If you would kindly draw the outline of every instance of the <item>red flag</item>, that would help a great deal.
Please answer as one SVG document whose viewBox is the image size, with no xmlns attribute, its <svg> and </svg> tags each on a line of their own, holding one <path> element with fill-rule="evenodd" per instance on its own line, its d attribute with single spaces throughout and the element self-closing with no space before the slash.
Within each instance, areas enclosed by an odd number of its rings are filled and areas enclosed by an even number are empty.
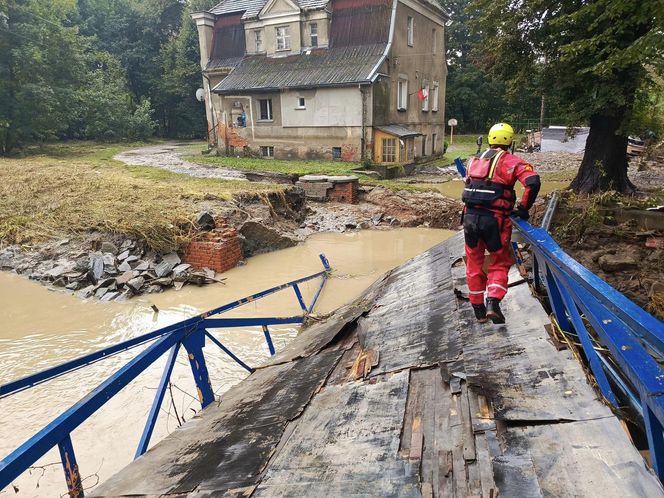
<svg viewBox="0 0 664 498">
<path fill-rule="evenodd" d="M 418 99 L 421 101 L 425 101 L 428 97 L 428 92 L 426 89 L 422 88 L 418 93 Z"/>
</svg>

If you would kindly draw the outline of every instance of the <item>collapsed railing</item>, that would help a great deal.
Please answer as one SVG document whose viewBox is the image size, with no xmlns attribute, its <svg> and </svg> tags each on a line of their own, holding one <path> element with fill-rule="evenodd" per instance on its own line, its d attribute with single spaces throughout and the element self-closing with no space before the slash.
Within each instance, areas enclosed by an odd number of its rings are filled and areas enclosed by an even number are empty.
<svg viewBox="0 0 664 498">
<path fill-rule="evenodd" d="M 616 412 L 621 413 L 627 405 L 643 419 L 642 427 L 646 435 L 653 469 L 664 483 L 664 370 L 660 364 L 664 359 L 664 324 L 638 306 L 563 251 L 547 231 L 553 212 L 550 205 L 542 228 L 537 228 L 522 220 L 515 219 L 514 223 L 533 255 L 533 282 L 536 289 L 545 288 L 551 309 L 561 330 L 577 338 L 603 396 Z"/>
<path fill-rule="evenodd" d="M 313 310 L 331 270 L 327 259 L 321 253 L 320 257 L 324 270 L 314 274 L 277 286 L 227 304 L 202 314 L 56 366 L 0 386 L 0 399 L 24 390 L 151 341 L 155 341 L 86 396 L 58 417 L 0 462 L 0 490 L 2 490 L 52 448 L 58 446 L 70 497 L 84 497 L 84 492 L 70 434 L 123 388 L 168 351 L 169 355 L 134 458 L 139 457 L 147 450 L 170 378 L 181 345 L 186 349 L 202 408 L 206 407 L 215 400 L 203 353 L 206 337 L 248 372 L 254 371 L 206 329 L 258 326 L 262 328 L 270 355 L 276 354 L 268 326 L 280 324 L 301 324 Z M 303 314 L 294 316 L 261 318 L 211 318 L 285 289 L 293 289 Z M 318 278 L 322 279 L 309 305 L 305 301 L 298 285 Z"/>
</svg>

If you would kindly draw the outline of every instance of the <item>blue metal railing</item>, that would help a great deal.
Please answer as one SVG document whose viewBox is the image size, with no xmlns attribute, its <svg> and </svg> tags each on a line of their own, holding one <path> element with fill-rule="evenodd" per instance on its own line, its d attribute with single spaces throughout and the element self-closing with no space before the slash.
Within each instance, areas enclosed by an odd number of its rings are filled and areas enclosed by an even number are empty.
<svg viewBox="0 0 664 498">
<path fill-rule="evenodd" d="M 227 304 L 202 314 L 56 366 L 0 386 L 0 398 L 11 395 L 140 345 L 155 341 L 86 396 L 59 416 L 0 462 L 0 491 L 6 487 L 53 447 L 58 446 L 70 497 L 83 497 L 84 493 L 70 434 L 117 393 L 168 351 L 169 355 L 135 455 L 136 459 L 147 450 L 179 350 L 182 345 L 187 352 L 202 408 L 206 407 L 215 400 L 207 369 L 203 349 L 206 337 L 247 371 L 254 371 L 206 329 L 257 326 L 262 328 L 270 354 L 274 356 L 275 352 L 268 325 L 302 323 L 311 312 L 319 297 L 331 270 L 328 260 L 321 253 L 320 258 L 324 267 L 323 271 L 271 288 Z M 301 315 L 286 317 L 252 318 L 210 318 L 288 288 L 293 289 L 302 311 Z M 310 303 L 306 305 L 298 284 L 318 278 L 322 279 Z"/>
<path fill-rule="evenodd" d="M 522 220 L 514 219 L 515 227 L 529 246 L 533 256 L 533 280 L 536 288 L 544 287 L 549 299 L 550 306 L 561 329 L 578 337 L 582 349 L 603 396 L 616 411 L 622 409 L 619 400 L 624 400 L 641 414 L 651 456 L 652 467 L 662 482 L 664 481 L 664 370 L 660 364 L 664 359 L 664 323 L 655 318 L 579 263 L 563 251 L 544 228 L 537 228 Z"/>
</svg>

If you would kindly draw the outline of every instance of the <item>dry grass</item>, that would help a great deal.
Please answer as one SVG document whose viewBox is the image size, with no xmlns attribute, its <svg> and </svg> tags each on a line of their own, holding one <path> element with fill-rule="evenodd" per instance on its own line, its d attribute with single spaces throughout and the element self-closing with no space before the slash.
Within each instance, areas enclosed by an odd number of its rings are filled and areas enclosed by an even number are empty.
<svg viewBox="0 0 664 498">
<path fill-rule="evenodd" d="M 126 166 L 112 159 L 114 154 L 132 147 L 78 143 L 60 144 L 38 150 L 37 154 L 18 159 L 0 158 L 0 240 L 6 243 L 33 243 L 93 230 L 143 237 L 155 250 L 171 250 L 188 237 L 195 216 L 203 202 L 219 202 L 232 199 L 234 195 L 282 190 L 283 186 L 261 183 L 196 179 L 153 168 Z"/>
</svg>

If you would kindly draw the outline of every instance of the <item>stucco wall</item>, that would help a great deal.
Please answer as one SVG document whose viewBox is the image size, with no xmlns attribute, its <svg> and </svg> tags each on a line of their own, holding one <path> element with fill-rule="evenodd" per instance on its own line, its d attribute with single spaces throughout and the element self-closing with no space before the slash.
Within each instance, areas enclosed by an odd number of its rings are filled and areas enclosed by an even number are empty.
<svg viewBox="0 0 664 498">
<path fill-rule="evenodd" d="M 326 88 L 296 91 L 284 91 L 281 95 L 281 109 L 282 123 L 284 127 L 314 127 L 337 126 L 362 126 L 362 98 L 360 90 L 355 88 Z M 297 109 L 299 96 L 305 98 L 305 109 Z"/>
</svg>

